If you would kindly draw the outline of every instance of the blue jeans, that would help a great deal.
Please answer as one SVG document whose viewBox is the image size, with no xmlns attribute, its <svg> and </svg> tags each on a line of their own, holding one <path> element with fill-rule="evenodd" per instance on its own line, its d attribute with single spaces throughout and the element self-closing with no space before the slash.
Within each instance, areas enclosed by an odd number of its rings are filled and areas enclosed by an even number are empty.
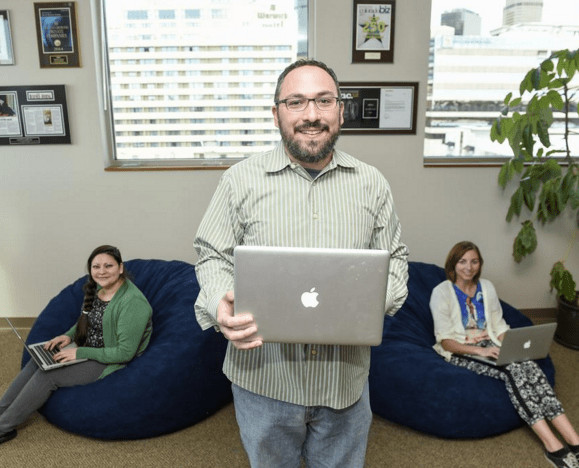
<svg viewBox="0 0 579 468">
<path fill-rule="evenodd" d="M 308 467 L 356 468 L 364 466 L 368 435 L 372 419 L 372 413 L 370 409 L 368 383 L 366 382 L 361 398 L 353 405 L 340 411 L 327 407 L 307 407 L 284 402 L 258 395 L 233 384 L 232 387 L 237 421 L 240 429 L 241 438 L 252 468 L 296 468 L 300 466 L 300 458 L 303 457 Z"/>
</svg>

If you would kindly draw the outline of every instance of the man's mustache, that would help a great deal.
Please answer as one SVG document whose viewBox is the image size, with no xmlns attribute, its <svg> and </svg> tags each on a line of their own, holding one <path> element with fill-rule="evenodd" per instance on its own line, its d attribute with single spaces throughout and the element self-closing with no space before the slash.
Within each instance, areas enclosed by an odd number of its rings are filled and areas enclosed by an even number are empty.
<svg viewBox="0 0 579 468">
<path fill-rule="evenodd" d="M 329 130 L 329 128 L 327 125 L 323 124 L 319 121 L 315 121 L 313 122 L 307 122 L 296 127 L 296 131 L 301 131 L 310 129 Z"/>
</svg>

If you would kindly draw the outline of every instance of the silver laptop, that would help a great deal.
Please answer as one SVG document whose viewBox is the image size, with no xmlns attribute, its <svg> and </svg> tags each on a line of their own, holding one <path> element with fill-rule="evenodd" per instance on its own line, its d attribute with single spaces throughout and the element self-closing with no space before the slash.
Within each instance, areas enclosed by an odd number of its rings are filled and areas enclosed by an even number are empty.
<svg viewBox="0 0 579 468">
<path fill-rule="evenodd" d="M 381 343 L 385 311 L 386 293 L 390 255 L 388 251 L 376 250 L 239 246 L 234 249 L 234 276 L 235 314 L 251 313 L 255 318 L 258 328 L 258 334 L 266 342 L 354 345 L 377 345 Z"/>
<path fill-rule="evenodd" d="M 31 344 L 27 344 L 8 318 L 4 317 L 16 335 L 23 343 L 26 349 L 39 368 L 45 371 L 51 370 L 75 364 L 86 361 L 88 359 L 79 359 L 63 363 L 55 361 L 52 356 L 60 351 L 57 347 L 49 351 L 44 349 L 45 342 Z M 73 347 L 76 347 L 76 344 L 72 343 L 62 349 Z"/>
<path fill-rule="evenodd" d="M 510 328 L 505 334 L 500 350 L 498 358 L 495 360 L 491 358 L 475 355 L 469 355 L 470 358 L 485 362 L 492 365 L 499 366 L 504 366 L 512 363 L 545 358 L 548 354 L 557 325 L 556 323 L 543 324 L 518 328 Z"/>
</svg>

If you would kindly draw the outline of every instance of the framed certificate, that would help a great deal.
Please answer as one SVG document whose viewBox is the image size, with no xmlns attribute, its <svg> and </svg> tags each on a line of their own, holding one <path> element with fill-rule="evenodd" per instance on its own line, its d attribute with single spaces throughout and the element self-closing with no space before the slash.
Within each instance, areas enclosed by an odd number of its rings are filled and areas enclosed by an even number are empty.
<svg viewBox="0 0 579 468">
<path fill-rule="evenodd" d="M 15 63 L 14 58 L 11 34 L 9 13 L 8 10 L 0 10 L 0 65 L 12 65 Z"/>
<path fill-rule="evenodd" d="M 395 0 L 383 1 L 354 0 L 352 60 L 353 63 L 392 63 L 394 58 L 394 48 Z"/>
<path fill-rule="evenodd" d="M 45 68 L 70 67 L 80 67 L 80 57 L 78 45 L 78 38 L 76 17 L 75 2 L 59 2 L 55 3 L 34 3 L 40 67 Z"/>
<path fill-rule="evenodd" d="M 342 134 L 416 134 L 418 82 L 389 82 L 371 83 L 353 82 L 347 83 L 340 83 L 341 98 L 344 104 L 344 123 L 342 127 Z"/>
</svg>

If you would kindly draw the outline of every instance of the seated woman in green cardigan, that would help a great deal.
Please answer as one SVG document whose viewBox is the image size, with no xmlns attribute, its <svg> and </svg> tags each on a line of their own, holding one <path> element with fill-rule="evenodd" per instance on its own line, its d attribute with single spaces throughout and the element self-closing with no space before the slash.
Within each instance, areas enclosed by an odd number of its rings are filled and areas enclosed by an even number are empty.
<svg viewBox="0 0 579 468">
<path fill-rule="evenodd" d="M 115 246 L 103 245 L 95 249 L 89 257 L 87 264 L 89 276 L 84 288 L 85 293 L 82 311 L 76 324 L 64 334 L 54 338 L 45 344 L 46 349 L 61 348 L 53 357 L 59 362 L 68 362 L 77 359 L 88 359 L 83 362 L 49 371 L 40 370 L 32 359 L 26 365 L 12 383 L 0 401 L 0 444 L 13 439 L 17 434 L 16 427 L 23 422 L 46 402 L 53 392 L 59 388 L 91 383 L 123 367 L 130 361 L 143 353 L 149 342 L 152 330 L 152 309 L 144 295 L 126 276 L 120 252 Z M 74 341 L 77 346 L 62 349 Z"/>
</svg>

